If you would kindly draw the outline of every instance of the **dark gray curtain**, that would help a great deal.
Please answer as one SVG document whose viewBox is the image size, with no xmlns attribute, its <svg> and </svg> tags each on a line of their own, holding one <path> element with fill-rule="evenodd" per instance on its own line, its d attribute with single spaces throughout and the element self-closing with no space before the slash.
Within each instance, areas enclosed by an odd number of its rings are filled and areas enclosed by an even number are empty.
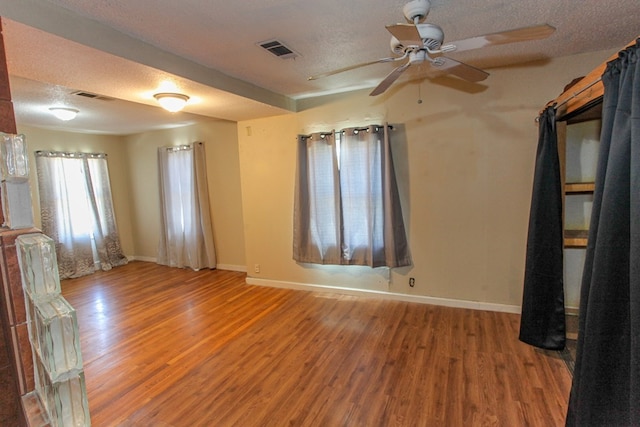
<svg viewBox="0 0 640 427">
<path fill-rule="evenodd" d="M 604 89 L 602 129 L 594 199 L 581 293 L 577 356 L 566 425 L 571 426 L 640 426 L 640 69 L 637 64 L 640 48 L 640 38 L 635 45 L 620 52 L 619 57 L 609 63 L 602 77 Z"/>
<path fill-rule="evenodd" d="M 534 177 L 527 243 L 523 299 L 519 340 L 544 349 L 562 349 L 565 345 L 564 291 L 563 286 L 563 246 L 562 195 L 560 169 L 558 154 L 556 124 L 554 107 L 548 107 L 539 117 L 539 137 Z"/>
</svg>

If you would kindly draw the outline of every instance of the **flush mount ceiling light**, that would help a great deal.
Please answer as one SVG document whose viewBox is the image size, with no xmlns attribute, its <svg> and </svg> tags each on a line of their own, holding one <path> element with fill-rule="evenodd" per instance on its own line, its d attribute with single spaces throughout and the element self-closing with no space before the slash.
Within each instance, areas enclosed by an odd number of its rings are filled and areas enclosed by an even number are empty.
<svg viewBox="0 0 640 427">
<path fill-rule="evenodd" d="M 187 95 L 176 93 L 170 93 L 158 93 L 154 95 L 154 97 L 162 107 L 166 110 L 170 112 L 177 112 L 183 109 L 189 99 Z"/>
<path fill-rule="evenodd" d="M 71 120 L 75 118 L 79 111 L 77 109 L 62 107 L 51 107 L 49 109 L 54 116 L 60 120 L 67 121 Z"/>
</svg>

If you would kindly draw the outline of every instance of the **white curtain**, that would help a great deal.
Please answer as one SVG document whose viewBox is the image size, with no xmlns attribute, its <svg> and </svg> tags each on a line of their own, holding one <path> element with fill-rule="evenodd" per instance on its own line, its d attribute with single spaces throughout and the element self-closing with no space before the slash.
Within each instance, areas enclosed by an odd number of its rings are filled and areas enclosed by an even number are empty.
<svg viewBox="0 0 640 427">
<path fill-rule="evenodd" d="M 48 152 L 38 151 L 36 157 L 41 213 L 42 231 L 56 242 L 56 248 L 60 278 L 78 277 L 93 273 L 97 268 L 108 270 L 115 266 L 125 265 L 128 261 L 121 249 L 113 208 L 106 154 Z"/>
<path fill-rule="evenodd" d="M 157 263 L 182 268 L 187 267 L 197 270 L 204 268 L 216 268 L 216 260 L 210 214 L 204 147 L 201 142 L 175 147 L 162 147 L 158 149 L 161 213 L 161 228 Z"/>
<path fill-rule="evenodd" d="M 334 132 L 298 136 L 298 157 L 294 215 L 294 260 L 307 263 L 358 265 L 395 267 L 411 265 L 411 260 L 402 215 L 392 158 L 388 126 L 369 126 L 365 128 L 351 128 L 342 130 L 337 139 Z"/>
</svg>

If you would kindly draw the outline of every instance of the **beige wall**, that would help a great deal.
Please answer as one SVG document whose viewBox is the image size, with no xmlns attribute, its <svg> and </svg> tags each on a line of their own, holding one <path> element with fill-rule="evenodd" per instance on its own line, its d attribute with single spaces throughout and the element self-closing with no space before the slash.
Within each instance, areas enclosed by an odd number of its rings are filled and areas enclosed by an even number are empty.
<svg viewBox="0 0 640 427">
<path fill-rule="evenodd" d="M 107 154 L 115 215 L 123 250 L 128 255 L 134 255 L 133 230 L 130 218 L 130 207 L 128 190 L 129 176 L 125 144 L 124 140 L 120 136 L 101 135 L 56 131 L 18 125 L 18 132 L 26 135 L 27 147 L 30 153 L 30 180 L 34 213 L 35 226 L 40 227 L 40 216 L 38 191 L 34 152 L 41 150 L 91 152 L 101 152 Z"/>
<path fill-rule="evenodd" d="M 304 102 L 308 108 L 295 114 L 238 123 L 246 257 L 250 276 L 267 281 L 326 285 L 517 306 L 521 303 L 526 239 L 533 172 L 537 142 L 537 129 L 534 119 L 545 103 L 559 94 L 566 83 L 586 73 L 613 53 L 609 51 L 571 57 L 519 67 L 492 70 L 485 87 L 461 83 L 455 88 L 429 82 L 395 85 L 387 95 L 370 97 L 364 92 Z M 390 274 L 386 269 L 300 265 L 292 260 L 291 243 L 296 134 L 383 122 L 394 124 L 393 151 L 403 199 L 403 206 L 413 259 L 413 267 L 393 270 Z M 417 280 L 414 288 L 408 287 L 409 276 Z M 260 264 L 260 273 L 254 273 L 254 264 Z M 424 102 L 417 103 L 420 92 Z"/>
<path fill-rule="evenodd" d="M 218 266 L 237 269 L 245 267 L 245 251 L 242 233 L 242 203 L 240 189 L 237 135 L 235 122 L 213 120 L 207 123 L 166 130 L 142 133 L 125 137 L 129 172 L 131 179 L 130 193 L 131 219 L 135 232 L 134 243 L 136 255 L 145 259 L 156 258 L 157 252 L 159 221 L 159 197 L 157 159 L 157 148 L 163 146 L 178 145 L 198 141 L 204 142 L 206 155 L 207 170 L 214 238 Z"/>
</svg>

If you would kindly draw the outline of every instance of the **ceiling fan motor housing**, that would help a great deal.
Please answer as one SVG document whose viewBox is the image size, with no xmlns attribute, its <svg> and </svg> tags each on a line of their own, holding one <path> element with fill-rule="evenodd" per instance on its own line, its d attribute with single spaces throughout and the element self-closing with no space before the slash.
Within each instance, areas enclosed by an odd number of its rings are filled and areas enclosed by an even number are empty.
<svg viewBox="0 0 640 427">
<path fill-rule="evenodd" d="M 417 24 L 416 27 L 422 41 L 422 46 L 414 45 L 404 46 L 397 38 L 392 36 L 390 43 L 391 51 L 398 55 L 402 55 L 405 51 L 410 49 L 413 50 L 423 48 L 427 48 L 431 50 L 436 50 L 440 48 L 444 39 L 444 35 L 443 31 L 439 26 L 432 24 Z"/>
<path fill-rule="evenodd" d="M 410 23 L 414 23 L 421 22 L 425 20 L 429 12 L 430 8 L 430 0 L 412 0 L 407 3 L 403 8 L 403 13 L 405 17 Z"/>
</svg>

